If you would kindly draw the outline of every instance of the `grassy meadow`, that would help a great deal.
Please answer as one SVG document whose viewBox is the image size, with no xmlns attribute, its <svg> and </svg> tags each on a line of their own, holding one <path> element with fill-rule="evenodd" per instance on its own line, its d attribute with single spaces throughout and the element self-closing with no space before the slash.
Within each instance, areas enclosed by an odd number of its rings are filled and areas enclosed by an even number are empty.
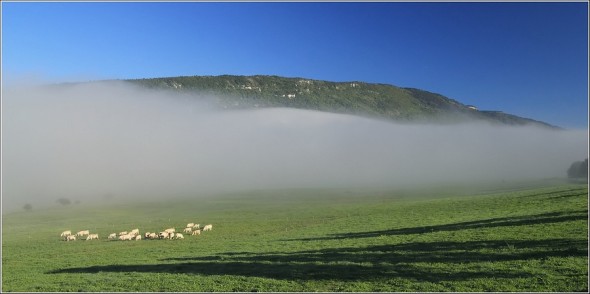
<svg viewBox="0 0 590 294">
<path fill-rule="evenodd" d="M 542 187 L 522 187 L 475 193 L 425 191 L 419 192 L 303 189 L 225 194 L 220 196 L 88 206 L 82 205 L 11 213 L 3 216 L 2 233 L 2 291 L 32 292 L 41 291 L 209 292 L 228 291 L 364 292 L 485 291 L 565 291 L 588 292 L 588 189 L 586 184 L 563 183 Z M 172 226 L 181 231 L 188 222 L 213 225 L 213 231 L 203 232 L 201 236 L 185 236 L 184 240 L 111 241 L 106 239 L 109 233 L 139 228 L 141 233 L 159 231 Z M 69 228 L 74 232 L 87 229 L 100 235 L 100 240 L 65 242 L 58 235 Z"/>
</svg>

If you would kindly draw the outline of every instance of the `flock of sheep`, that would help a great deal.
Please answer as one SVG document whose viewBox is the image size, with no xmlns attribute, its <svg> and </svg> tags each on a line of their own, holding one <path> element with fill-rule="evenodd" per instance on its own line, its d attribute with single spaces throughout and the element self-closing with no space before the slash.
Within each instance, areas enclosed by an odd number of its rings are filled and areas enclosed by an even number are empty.
<svg viewBox="0 0 590 294">
<path fill-rule="evenodd" d="M 180 232 L 176 232 L 175 228 L 169 228 L 158 233 L 152 232 L 147 232 L 143 235 L 143 239 L 184 239 L 184 235 Z M 64 241 L 75 241 L 77 236 L 81 238 L 86 236 L 86 240 L 98 240 L 99 238 L 98 234 L 90 234 L 89 230 L 78 231 L 75 235 L 69 230 L 62 232 L 60 236 L 62 237 Z M 139 231 L 139 229 L 134 229 L 128 232 L 124 231 L 119 233 L 111 233 L 108 237 L 109 240 L 141 240 L 142 236 Z M 201 231 L 212 231 L 212 224 L 205 225 L 201 230 L 200 224 L 188 223 L 182 232 L 196 236 L 201 234 Z"/>
</svg>

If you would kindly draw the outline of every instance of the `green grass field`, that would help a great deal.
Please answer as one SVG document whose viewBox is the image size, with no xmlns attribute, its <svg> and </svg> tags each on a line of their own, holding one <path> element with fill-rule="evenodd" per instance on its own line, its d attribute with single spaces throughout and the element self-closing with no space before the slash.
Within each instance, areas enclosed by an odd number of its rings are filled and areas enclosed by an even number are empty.
<svg viewBox="0 0 590 294">
<path fill-rule="evenodd" d="M 3 216 L 2 247 L 2 291 L 39 291 L 151 291 L 166 292 L 269 291 L 326 292 L 487 291 L 588 291 L 588 189 L 586 184 L 561 184 L 542 188 L 518 188 L 482 193 L 423 192 L 419 193 L 339 190 L 286 190 L 229 194 L 221 196 L 88 207 L 84 205 L 13 213 Z M 109 233 L 139 228 L 141 233 L 159 231 L 171 226 L 181 229 L 189 222 L 213 225 L 213 231 L 179 240 L 106 241 Z M 74 231 L 87 229 L 100 235 L 100 240 L 63 242 L 58 234 L 67 229 Z"/>
</svg>

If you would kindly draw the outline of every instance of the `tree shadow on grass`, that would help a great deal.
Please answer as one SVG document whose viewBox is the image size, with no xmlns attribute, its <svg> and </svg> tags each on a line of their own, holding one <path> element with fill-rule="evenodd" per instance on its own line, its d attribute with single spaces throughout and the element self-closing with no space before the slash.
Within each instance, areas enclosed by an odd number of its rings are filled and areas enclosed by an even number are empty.
<svg viewBox="0 0 590 294">
<path fill-rule="evenodd" d="M 229 252 L 213 256 L 162 259 L 160 264 L 115 265 L 83 267 L 54 270 L 49 274 L 78 273 L 120 272 L 173 273 L 205 275 L 231 275 L 292 280 L 319 280 L 366 281 L 399 278 L 428 282 L 459 281 L 480 278 L 531 278 L 532 274 L 521 271 L 489 268 L 473 270 L 457 270 L 452 266 L 438 267 L 432 263 L 461 263 L 539 259 L 558 256 L 587 256 L 587 240 L 563 239 L 534 241 L 490 241 L 414 243 L 360 247 L 331 248 L 290 252 L 257 253 L 253 252 Z"/>
<path fill-rule="evenodd" d="M 333 234 L 322 237 L 287 239 L 282 241 L 304 241 L 327 240 L 344 239 L 363 238 L 367 238 L 392 235 L 400 235 L 419 234 L 443 231 L 453 231 L 471 229 L 499 227 L 514 226 L 533 225 L 571 221 L 584 220 L 588 219 L 588 210 L 580 210 L 576 211 L 558 212 L 511 217 L 495 218 L 473 221 L 439 225 L 384 230 L 363 232 L 357 232 Z"/>
<path fill-rule="evenodd" d="M 549 192 L 532 194 L 528 195 L 521 196 L 519 197 L 526 198 L 537 197 L 550 196 L 554 196 L 552 197 L 547 197 L 550 198 L 559 198 L 565 196 L 570 196 L 568 197 L 587 195 L 588 193 L 587 189 L 585 188 L 573 188 L 575 189 L 570 189 L 558 191 L 553 191 Z M 569 193 L 565 195 L 555 195 L 557 194 L 561 194 L 564 193 Z"/>
<path fill-rule="evenodd" d="M 505 270 L 495 270 L 474 272 L 470 271 L 460 271 L 451 273 L 438 269 L 425 269 L 406 264 L 396 265 L 378 265 L 368 266 L 356 264 L 319 264 L 244 262 L 184 262 L 186 263 L 161 264 L 121 265 L 95 266 L 80 268 L 72 268 L 53 271 L 49 274 L 78 273 L 124 272 L 187 274 L 206 275 L 231 275 L 247 277 L 254 277 L 289 280 L 330 280 L 353 281 L 369 281 L 396 277 L 431 282 L 468 280 L 478 278 L 486 278 L 492 276 L 499 278 L 524 278 L 532 276 L 527 273 Z"/>
<path fill-rule="evenodd" d="M 186 274 L 207 275 L 228 275 L 290 280 L 331 280 L 354 281 L 368 281 L 391 278 L 402 278 L 433 282 L 467 280 L 477 278 L 484 278 L 492 276 L 499 278 L 523 278 L 530 277 L 530 274 L 516 271 L 500 270 L 480 271 L 476 272 L 468 271 L 460 271 L 451 273 L 438 269 L 426 269 L 407 264 L 393 265 L 330 264 L 312 263 L 298 263 L 294 262 L 282 263 L 252 262 L 243 262 L 230 261 L 226 262 L 194 262 L 151 264 L 94 266 L 81 268 L 73 268 L 51 271 L 50 274 L 76 273 L 125 272 Z"/>
<path fill-rule="evenodd" d="M 69 268 L 50 271 L 49 274 L 116 272 L 175 273 L 203 275 L 229 275 L 291 280 L 314 280 L 367 281 L 399 278 L 423 282 L 463 281 L 481 278 L 533 278 L 532 273 L 520 270 L 509 270 L 494 266 L 494 262 L 511 261 L 542 260 L 553 257 L 588 257 L 588 239 L 547 239 L 545 240 L 498 240 L 455 242 L 419 242 L 358 247 L 345 247 L 289 252 L 228 252 L 212 256 L 201 256 L 161 259 L 158 264 L 146 264 L 110 265 Z M 466 229 L 543 224 L 580 220 L 587 220 L 587 210 L 580 210 L 513 217 L 497 218 L 467 222 L 431 226 L 356 233 L 334 234 L 326 237 L 300 240 L 310 240 L 376 237 L 383 235 L 393 235 L 427 233 L 435 231 L 452 231 Z M 587 279 L 587 273 L 582 272 L 579 279 Z"/>
<path fill-rule="evenodd" d="M 571 194 L 561 195 L 552 196 L 547 198 L 548 199 L 553 199 L 551 200 L 567 198 L 578 197 L 583 196 L 588 197 L 588 193 L 584 192 L 586 193 Z"/>
<path fill-rule="evenodd" d="M 333 248 L 287 253 L 275 252 L 263 253 L 229 252 L 214 256 L 171 258 L 161 259 L 165 261 L 226 261 L 257 262 L 279 262 L 283 263 L 292 262 L 334 262 L 343 261 L 357 263 L 416 263 L 420 262 L 447 263 L 490 262 L 537 259 L 545 259 L 550 257 L 587 256 L 588 241 L 576 239 L 547 239 L 545 240 L 503 240 L 452 242 L 420 242 L 362 247 L 351 247 Z"/>
</svg>

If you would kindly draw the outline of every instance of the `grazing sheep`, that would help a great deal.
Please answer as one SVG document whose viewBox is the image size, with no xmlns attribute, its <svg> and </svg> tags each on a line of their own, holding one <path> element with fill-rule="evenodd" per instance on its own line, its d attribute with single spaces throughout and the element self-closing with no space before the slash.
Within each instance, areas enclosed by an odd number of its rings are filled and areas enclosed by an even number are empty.
<svg viewBox="0 0 590 294">
<path fill-rule="evenodd" d="M 132 235 L 127 234 L 119 236 L 119 240 L 130 240 L 134 237 Z"/>
<path fill-rule="evenodd" d="M 141 235 L 136 235 L 135 238 L 136 242 L 138 240 L 140 240 L 142 239 Z"/>
<path fill-rule="evenodd" d="M 108 239 L 116 239 L 117 238 L 117 234 L 115 233 L 111 233 L 108 237 Z"/>
<path fill-rule="evenodd" d="M 65 237 L 65 241 L 74 241 L 76 240 L 76 236 L 74 235 L 68 235 Z"/>
<path fill-rule="evenodd" d="M 89 234 L 87 238 L 85 239 L 87 240 L 91 240 L 95 239 L 98 240 L 99 238 L 98 234 Z"/>
<path fill-rule="evenodd" d="M 170 234 L 167 232 L 164 231 L 159 233 L 159 237 L 160 239 L 164 239 L 168 238 Z"/>
<path fill-rule="evenodd" d="M 63 237 L 65 237 L 69 235 L 72 235 L 71 231 L 69 230 L 62 232 L 60 236 Z"/>
<path fill-rule="evenodd" d="M 196 224 L 192 223 L 188 223 L 186 227 L 189 228 L 191 228 Z"/>
<path fill-rule="evenodd" d="M 201 230 L 194 230 L 196 231 L 192 231 L 192 235 L 200 235 L 201 234 Z"/>
<path fill-rule="evenodd" d="M 184 239 L 184 236 L 180 233 L 176 233 L 175 238 L 176 239 Z"/>
<path fill-rule="evenodd" d="M 200 229 L 200 224 L 195 224 L 192 229 Z"/>
<path fill-rule="evenodd" d="M 124 232 L 120 232 L 118 235 L 120 236 L 129 234 L 128 233 L 127 231 L 122 231 Z"/>
<path fill-rule="evenodd" d="M 170 234 L 170 233 L 174 233 L 175 232 L 175 228 L 170 228 L 163 231 L 166 232 Z"/>
<path fill-rule="evenodd" d="M 211 231 L 212 229 L 212 224 L 207 224 L 209 225 L 204 226 L 203 231 Z"/>
<path fill-rule="evenodd" d="M 138 229 L 134 229 L 128 234 L 139 235 L 139 230 Z"/>
<path fill-rule="evenodd" d="M 89 230 L 82 230 L 84 231 L 80 231 L 76 233 L 76 236 L 82 236 L 91 234 L 89 232 Z"/>
<path fill-rule="evenodd" d="M 151 239 L 155 239 L 157 238 L 157 234 L 155 233 L 150 233 L 148 237 L 146 237 L 147 240 L 147 238 Z"/>
<path fill-rule="evenodd" d="M 192 232 L 192 228 L 190 227 L 188 227 L 184 229 L 183 232 L 186 233 L 191 233 Z"/>
</svg>

